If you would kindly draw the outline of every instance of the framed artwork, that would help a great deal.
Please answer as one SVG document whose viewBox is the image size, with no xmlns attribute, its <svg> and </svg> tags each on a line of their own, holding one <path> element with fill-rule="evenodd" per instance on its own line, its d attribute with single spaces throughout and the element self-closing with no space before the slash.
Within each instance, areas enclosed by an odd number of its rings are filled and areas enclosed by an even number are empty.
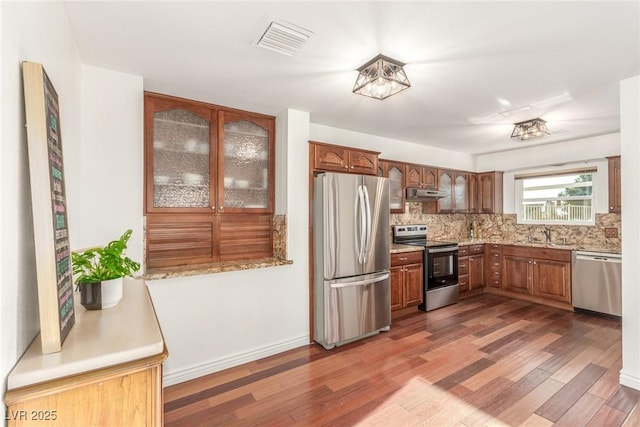
<svg viewBox="0 0 640 427">
<path fill-rule="evenodd" d="M 40 336 L 43 355 L 60 351 L 64 340 L 75 322 L 75 317 L 65 187 L 58 95 L 41 64 L 23 61 L 22 65 L 31 188 L 37 275 L 37 282 L 40 322 Z"/>
</svg>

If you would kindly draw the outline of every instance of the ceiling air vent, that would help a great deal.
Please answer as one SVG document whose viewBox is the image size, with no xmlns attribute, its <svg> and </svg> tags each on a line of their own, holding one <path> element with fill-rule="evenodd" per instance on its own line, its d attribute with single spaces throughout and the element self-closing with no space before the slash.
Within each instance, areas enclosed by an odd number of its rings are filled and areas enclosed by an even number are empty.
<svg viewBox="0 0 640 427">
<path fill-rule="evenodd" d="M 309 39 L 314 32 L 284 21 L 273 21 L 268 26 L 258 41 L 257 45 L 270 50 L 289 56 L 293 56 Z"/>
</svg>

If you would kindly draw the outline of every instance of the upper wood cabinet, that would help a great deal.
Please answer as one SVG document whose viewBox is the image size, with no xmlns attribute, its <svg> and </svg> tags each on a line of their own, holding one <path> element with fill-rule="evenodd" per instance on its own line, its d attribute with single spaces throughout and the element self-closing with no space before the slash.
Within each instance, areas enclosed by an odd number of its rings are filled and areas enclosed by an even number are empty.
<svg viewBox="0 0 640 427">
<path fill-rule="evenodd" d="M 479 213 L 478 192 L 478 174 L 474 173 L 469 173 L 468 176 L 468 211 L 470 213 Z"/>
<path fill-rule="evenodd" d="M 145 170 L 146 262 L 148 268 L 162 267 L 230 260 L 265 258 L 272 255 L 272 217 L 274 201 L 274 148 L 275 118 L 157 94 L 145 93 Z"/>
<path fill-rule="evenodd" d="M 423 188 L 434 189 L 438 188 L 438 172 L 436 168 L 422 165 L 410 164 L 405 164 L 405 186 L 413 188 Z"/>
<path fill-rule="evenodd" d="M 613 157 L 608 157 L 608 183 L 609 213 L 621 213 L 621 156 L 615 156 Z"/>
<path fill-rule="evenodd" d="M 484 173 L 477 174 L 478 179 L 477 188 L 477 207 L 479 213 L 503 213 L 503 172 L 486 172 Z"/>
<path fill-rule="evenodd" d="M 331 171 L 372 175 L 376 175 L 378 171 L 378 160 L 379 152 L 369 151 L 334 145 L 314 142 L 311 142 L 310 149 L 313 150 L 314 169 L 321 171 Z"/>
<path fill-rule="evenodd" d="M 405 186 L 404 182 L 405 168 L 405 164 L 401 162 L 397 162 L 384 160 L 379 160 L 379 166 L 380 176 L 389 178 L 389 188 L 390 210 L 391 213 L 405 213 Z"/>
<path fill-rule="evenodd" d="M 438 189 L 446 193 L 446 196 L 438 199 L 438 213 L 463 213 L 468 212 L 468 173 L 464 172 L 438 169 Z"/>
</svg>

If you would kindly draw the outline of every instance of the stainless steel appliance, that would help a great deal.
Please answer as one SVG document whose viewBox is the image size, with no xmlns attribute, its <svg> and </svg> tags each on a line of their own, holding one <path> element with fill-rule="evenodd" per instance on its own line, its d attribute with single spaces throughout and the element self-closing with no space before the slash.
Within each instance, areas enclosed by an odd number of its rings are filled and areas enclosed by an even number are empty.
<svg viewBox="0 0 640 427">
<path fill-rule="evenodd" d="M 424 246 L 423 265 L 424 274 L 423 287 L 423 303 L 418 307 L 425 312 L 458 302 L 459 285 L 458 280 L 458 244 L 454 242 L 432 241 L 427 239 L 427 225 L 397 225 L 393 227 L 393 239 L 394 243 L 420 246 Z"/>
<path fill-rule="evenodd" d="M 622 316 L 621 285 L 621 254 L 616 254 L 582 251 L 574 251 L 572 267 L 572 304 L 576 308 L 617 316 Z"/>
<path fill-rule="evenodd" d="M 389 269 L 390 265 L 389 234 L 389 184 L 387 178 L 351 174 L 331 173 L 320 173 L 314 180 L 313 234 L 314 248 L 314 340 L 327 349 L 389 329 L 391 321 Z"/>
<path fill-rule="evenodd" d="M 406 199 L 410 201 L 423 201 L 425 200 L 430 201 L 445 197 L 448 195 L 445 191 L 434 189 L 428 189 L 406 188 Z"/>
</svg>

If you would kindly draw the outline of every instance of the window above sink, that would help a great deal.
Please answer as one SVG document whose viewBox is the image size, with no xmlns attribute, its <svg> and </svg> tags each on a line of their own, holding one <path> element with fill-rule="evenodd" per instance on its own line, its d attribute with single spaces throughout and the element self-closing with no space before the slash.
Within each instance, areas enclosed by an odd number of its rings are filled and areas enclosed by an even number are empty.
<svg viewBox="0 0 640 427">
<path fill-rule="evenodd" d="M 573 225 L 595 225 L 595 213 L 594 194 L 597 189 L 594 185 L 596 173 L 596 168 L 562 171 L 515 176 L 515 199 L 518 224 Z"/>
</svg>

